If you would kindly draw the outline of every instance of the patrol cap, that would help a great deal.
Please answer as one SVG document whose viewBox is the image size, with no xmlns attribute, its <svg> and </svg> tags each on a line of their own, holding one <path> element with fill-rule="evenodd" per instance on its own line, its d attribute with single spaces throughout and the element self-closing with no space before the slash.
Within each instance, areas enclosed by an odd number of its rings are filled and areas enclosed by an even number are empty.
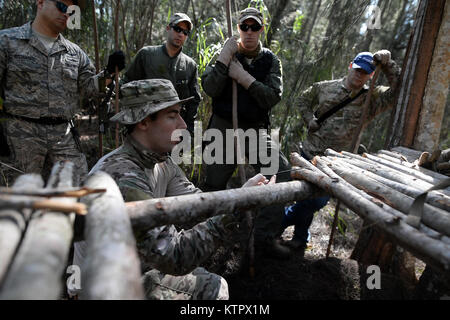
<svg viewBox="0 0 450 320">
<path fill-rule="evenodd" d="M 118 122 L 125 125 L 137 124 L 148 116 L 166 108 L 192 100 L 195 97 L 180 100 L 176 91 L 171 81 L 166 79 L 147 79 L 129 82 L 123 85 L 120 90 L 120 103 L 121 111 L 109 119 L 113 122 Z"/>
<path fill-rule="evenodd" d="M 184 21 L 188 22 L 189 26 L 189 30 L 193 29 L 192 28 L 192 22 L 190 18 L 186 14 L 182 13 L 175 13 L 170 19 L 169 25 L 176 25 L 179 23 Z"/>
<path fill-rule="evenodd" d="M 370 74 L 374 71 L 376 67 L 373 62 L 373 54 L 369 52 L 360 52 L 354 59 L 352 64 L 352 68 L 355 69 L 363 69 L 369 74 Z"/>
<path fill-rule="evenodd" d="M 239 24 L 241 24 L 246 20 L 251 18 L 252 19 L 253 19 L 262 26 L 264 25 L 264 19 L 262 14 L 259 10 L 255 8 L 250 7 L 245 9 L 240 12 L 239 20 Z"/>
</svg>

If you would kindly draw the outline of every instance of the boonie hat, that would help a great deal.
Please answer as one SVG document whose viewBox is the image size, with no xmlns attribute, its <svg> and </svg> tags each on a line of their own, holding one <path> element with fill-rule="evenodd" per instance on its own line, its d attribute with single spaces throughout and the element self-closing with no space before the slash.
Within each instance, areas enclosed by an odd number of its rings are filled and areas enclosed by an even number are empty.
<svg viewBox="0 0 450 320">
<path fill-rule="evenodd" d="M 180 100 L 176 91 L 171 81 L 166 79 L 147 79 L 129 82 L 123 85 L 120 90 L 120 103 L 121 111 L 109 119 L 113 122 L 118 122 L 125 125 L 137 124 L 148 116 L 166 108 L 192 100 L 195 97 L 190 97 L 186 99 Z"/>
<path fill-rule="evenodd" d="M 352 68 L 355 69 L 361 69 L 365 70 L 368 74 L 370 74 L 374 71 L 376 67 L 373 62 L 373 54 L 369 52 L 360 52 L 354 59 L 352 64 Z"/>
<path fill-rule="evenodd" d="M 169 25 L 176 25 L 181 22 L 184 21 L 188 22 L 189 24 L 189 30 L 193 29 L 192 28 L 192 22 L 190 18 L 186 14 L 182 13 L 175 13 L 170 19 Z"/>
<path fill-rule="evenodd" d="M 263 19 L 264 20 L 263 16 L 261 12 L 255 8 L 250 7 L 245 9 L 240 12 L 239 20 L 239 24 L 243 23 L 245 20 L 250 19 L 250 18 L 255 20 L 257 22 L 262 26 L 264 25 Z"/>
</svg>

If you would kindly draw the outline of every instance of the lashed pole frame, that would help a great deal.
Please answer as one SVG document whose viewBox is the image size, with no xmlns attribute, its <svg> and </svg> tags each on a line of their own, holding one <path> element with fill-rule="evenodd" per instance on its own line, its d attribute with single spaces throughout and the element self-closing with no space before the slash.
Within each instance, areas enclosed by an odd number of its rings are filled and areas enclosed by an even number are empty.
<svg viewBox="0 0 450 320">
<path fill-rule="evenodd" d="M 96 73 L 98 74 L 100 71 L 99 53 L 98 38 L 98 34 L 96 18 L 95 5 L 95 0 L 91 0 L 91 5 L 93 20 L 94 39 L 95 55 L 95 63 Z M 98 140 L 99 144 L 99 157 L 103 157 L 103 133 L 100 129 L 100 126 L 99 129 L 99 136 Z M 99 104 L 99 100 L 97 99 L 96 104 L 97 102 L 97 114 L 99 121 L 99 126 L 100 124 L 100 108 L 98 108 Z"/>
<path fill-rule="evenodd" d="M 115 51 L 119 51 L 119 37 L 118 33 L 119 25 L 119 16 L 120 0 L 117 0 L 115 14 Z M 117 114 L 119 111 L 119 70 L 117 66 L 116 65 L 115 76 L 115 113 Z M 118 148 L 119 146 L 119 125 L 120 124 L 116 123 L 115 128 L 115 147 Z"/>
<path fill-rule="evenodd" d="M 237 104 L 238 100 L 237 95 L 237 85 L 236 80 L 232 79 L 232 118 L 234 133 L 234 143 L 236 154 L 236 160 L 240 159 L 241 153 L 241 148 L 238 137 L 238 125 Z M 254 235 L 252 225 L 252 216 L 250 211 L 246 211 L 246 219 L 251 231 L 248 244 L 249 256 L 249 269 L 250 275 L 253 279 L 255 273 L 254 268 Z M 233 36 L 230 0 L 226 0 L 226 11 L 228 34 L 229 39 Z M 246 181 L 244 165 L 238 162 L 238 172 L 242 186 Z"/>
</svg>

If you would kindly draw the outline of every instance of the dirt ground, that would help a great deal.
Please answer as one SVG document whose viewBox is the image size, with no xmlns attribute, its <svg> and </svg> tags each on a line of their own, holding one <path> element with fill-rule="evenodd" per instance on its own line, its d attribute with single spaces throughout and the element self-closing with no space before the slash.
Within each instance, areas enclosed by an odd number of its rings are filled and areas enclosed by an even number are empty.
<svg viewBox="0 0 450 320">
<path fill-rule="evenodd" d="M 243 300 L 384 300 L 399 300 L 410 299 L 414 296 L 412 291 L 404 287 L 401 281 L 393 275 L 381 274 L 381 289 L 368 290 L 366 283 L 369 275 L 365 266 L 358 265 L 356 261 L 349 259 L 362 225 L 362 220 L 355 214 L 346 208 L 340 211 L 340 228 L 335 234 L 334 243 L 330 256 L 327 260 L 326 255 L 334 210 L 334 203 L 330 202 L 326 207 L 316 214 L 311 227 L 311 240 L 304 254 L 300 251 L 294 252 L 289 260 L 278 260 L 257 253 L 255 259 L 255 272 L 254 277 L 250 277 L 247 256 L 243 257 L 237 244 L 232 252 L 227 254 L 223 248 L 212 257 L 206 266 L 208 270 L 222 275 L 228 281 L 230 293 L 230 299 Z M 426 266 L 420 260 L 416 260 L 416 275 L 418 279 Z M 285 230 L 282 237 L 286 242 L 292 238 L 293 225 Z"/>
</svg>

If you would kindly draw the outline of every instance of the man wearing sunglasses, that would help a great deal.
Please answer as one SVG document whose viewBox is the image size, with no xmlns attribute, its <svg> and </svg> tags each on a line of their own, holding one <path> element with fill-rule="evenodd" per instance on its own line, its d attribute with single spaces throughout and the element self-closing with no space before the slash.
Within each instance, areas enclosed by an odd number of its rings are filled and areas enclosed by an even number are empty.
<svg viewBox="0 0 450 320">
<path fill-rule="evenodd" d="M 61 33 L 66 29 L 68 19 L 71 13 L 70 6 L 78 5 L 83 9 L 83 1 L 60 0 L 36 0 L 37 12 L 34 20 L 22 26 L 0 31 L 0 92 L 4 102 L 2 117 L 3 132 L 5 135 L 10 152 L 9 159 L 17 169 L 27 173 L 40 173 L 45 177 L 48 173 L 47 168 L 58 160 L 71 160 L 75 165 L 76 184 L 87 174 L 87 164 L 85 156 L 80 149 L 79 139 L 72 120 L 79 111 L 80 95 L 87 98 L 95 97 L 99 94 L 98 81 L 103 74 L 95 75 L 95 69 L 85 52 L 76 45 L 63 37 Z M 124 66 L 124 56 L 116 53 L 111 55 L 108 64 L 108 71 L 114 72 L 116 64 L 122 70 Z"/>
<path fill-rule="evenodd" d="M 194 122 L 197 115 L 197 111 L 201 98 L 198 82 L 198 70 L 197 65 L 193 59 L 182 52 L 182 48 L 192 29 L 192 23 L 189 17 L 183 13 L 175 13 L 170 19 L 169 23 L 166 27 L 167 36 L 165 44 L 154 46 L 146 46 L 139 50 L 124 75 L 121 83 L 126 83 L 134 80 L 153 79 L 161 78 L 170 80 L 173 84 L 180 98 L 183 99 L 193 96 L 194 99 L 184 104 L 181 115 L 186 124 L 189 131 L 193 134 L 194 128 Z"/>
<path fill-rule="evenodd" d="M 237 87 L 238 103 L 237 108 L 239 128 L 245 131 L 249 129 L 268 129 L 270 124 L 269 115 L 271 109 L 281 100 L 282 90 L 282 69 L 280 60 L 268 49 L 261 46 L 260 37 L 264 29 L 263 15 L 256 8 L 248 8 L 241 11 L 238 21 L 239 40 L 233 37 L 229 38 L 225 43 L 214 65 L 209 65 L 202 76 L 202 87 L 207 94 L 212 97 L 213 114 L 210 120 L 209 128 L 219 129 L 225 137 L 227 129 L 233 129 L 232 120 L 232 79 L 238 83 Z M 284 214 L 284 209 L 282 205 L 274 205 L 263 209 L 258 213 L 254 222 L 255 228 L 255 246 L 257 251 L 282 259 L 290 257 L 290 250 L 281 244 L 277 238 L 281 235 L 281 225 Z M 279 165 L 272 174 L 282 171 L 290 171 L 290 165 L 286 158 L 279 150 L 266 131 L 264 135 L 258 137 L 258 143 L 247 143 L 245 150 L 246 157 L 250 159 L 249 155 L 257 154 L 257 163 L 250 163 L 258 173 L 262 167 L 271 167 L 271 164 L 262 164 L 259 158 L 260 145 L 267 146 L 267 154 L 277 155 Z M 206 167 L 206 181 L 203 190 L 210 191 L 226 189 L 228 182 L 236 168 L 236 164 L 211 164 Z M 288 172 L 277 175 L 277 182 L 283 182 L 291 180 Z M 224 147 L 223 155 L 228 154 Z"/>
</svg>

